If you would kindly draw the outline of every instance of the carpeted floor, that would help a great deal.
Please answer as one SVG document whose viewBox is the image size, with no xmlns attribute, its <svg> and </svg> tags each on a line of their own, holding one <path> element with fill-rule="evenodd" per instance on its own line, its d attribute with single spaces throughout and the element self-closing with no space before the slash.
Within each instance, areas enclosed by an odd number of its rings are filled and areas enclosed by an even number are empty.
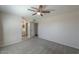
<svg viewBox="0 0 79 59">
<path fill-rule="evenodd" d="M 49 41 L 35 37 L 28 40 L 25 40 L 21 42 L 11 45 L 1 48 L 0 49 L 0 54 L 78 54 L 79 53 L 79 49 L 77 49 L 66 46 L 59 44 L 58 44 L 54 42 Z"/>
</svg>

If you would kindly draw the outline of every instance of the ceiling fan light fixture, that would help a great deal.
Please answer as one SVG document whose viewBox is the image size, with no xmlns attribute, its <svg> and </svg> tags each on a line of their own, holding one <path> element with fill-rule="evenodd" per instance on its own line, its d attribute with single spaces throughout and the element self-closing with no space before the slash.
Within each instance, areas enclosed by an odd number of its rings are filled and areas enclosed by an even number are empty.
<svg viewBox="0 0 79 59">
<path fill-rule="evenodd" d="M 42 13 L 38 12 L 37 11 L 37 15 L 40 15 Z"/>
<path fill-rule="evenodd" d="M 35 13 L 31 15 L 37 15 L 42 16 L 47 13 L 50 13 L 52 11 L 44 9 L 44 5 L 40 5 L 36 8 L 37 7 L 30 7 L 33 9 L 27 9 L 34 12 Z M 54 11 L 54 10 L 53 9 L 53 11 Z"/>
</svg>

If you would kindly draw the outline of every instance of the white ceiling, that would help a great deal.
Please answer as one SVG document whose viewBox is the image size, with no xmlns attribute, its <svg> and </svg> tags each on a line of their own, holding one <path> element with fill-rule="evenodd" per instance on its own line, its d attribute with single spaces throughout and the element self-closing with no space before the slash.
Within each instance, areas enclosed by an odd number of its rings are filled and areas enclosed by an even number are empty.
<svg viewBox="0 0 79 59">
<path fill-rule="evenodd" d="M 26 9 L 31 9 L 29 8 L 33 6 L 34 7 L 38 7 L 38 5 L 1 5 L 0 7 L 0 11 L 13 14 L 20 16 L 25 16 L 34 18 L 38 18 L 42 17 L 38 15 L 33 16 L 31 15 L 35 12 L 32 12 Z M 79 10 L 79 6 L 77 5 L 48 5 L 47 4 L 46 9 L 53 10 L 54 9 L 56 11 L 53 12 L 52 10 L 51 14 L 56 15 L 60 14 L 65 13 L 76 11 L 78 11 Z M 47 14 L 46 13 L 46 15 L 47 15 Z M 49 15 L 49 14 L 48 13 L 48 15 Z"/>
</svg>

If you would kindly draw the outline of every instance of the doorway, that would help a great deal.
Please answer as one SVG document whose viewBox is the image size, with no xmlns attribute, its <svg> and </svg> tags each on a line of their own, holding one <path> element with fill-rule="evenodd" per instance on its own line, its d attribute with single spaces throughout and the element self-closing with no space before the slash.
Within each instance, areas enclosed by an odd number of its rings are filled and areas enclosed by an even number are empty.
<svg viewBox="0 0 79 59">
<path fill-rule="evenodd" d="M 21 25 L 21 30 L 22 34 L 21 32 L 22 36 L 22 39 L 27 37 L 28 35 L 28 22 L 26 20 L 22 20 Z"/>
<path fill-rule="evenodd" d="M 34 28 L 35 36 L 38 36 L 38 23 L 34 23 Z"/>
</svg>

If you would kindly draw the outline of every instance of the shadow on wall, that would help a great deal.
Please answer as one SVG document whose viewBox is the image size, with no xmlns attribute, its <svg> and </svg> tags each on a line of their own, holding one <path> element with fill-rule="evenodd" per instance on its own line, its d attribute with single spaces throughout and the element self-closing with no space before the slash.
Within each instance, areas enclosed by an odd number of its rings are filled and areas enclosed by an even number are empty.
<svg viewBox="0 0 79 59">
<path fill-rule="evenodd" d="M 0 14 L 0 47 L 2 47 L 4 42 L 3 37 L 3 31 L 2 20 L 2 16 Z"/>
</svg>

